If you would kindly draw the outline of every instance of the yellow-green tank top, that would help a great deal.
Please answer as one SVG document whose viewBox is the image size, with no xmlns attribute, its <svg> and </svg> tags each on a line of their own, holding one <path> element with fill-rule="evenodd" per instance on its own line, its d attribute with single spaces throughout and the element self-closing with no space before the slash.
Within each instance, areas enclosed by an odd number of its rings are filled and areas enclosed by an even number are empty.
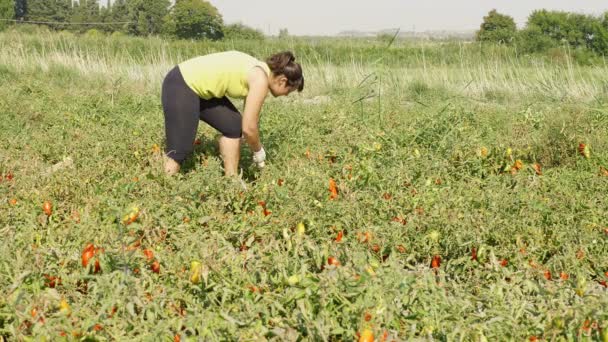
<svg viewBox="0 0 608 342">
<path fill-rule="evenodd" d="M 204 99 L 220 98 L 227 96 L 234 98 L 245 98 L 249 91 L 247 79 L 248 75 L 252 68 L 259 66 L 270 76 L 270 71 L 267 64 L 247 54 L 237 51 L 229 51 L 225 52 L 215 53 L 194 58 L 181 63 L 178 66 L 187 85 L 197 94 Z"/>
</svg>

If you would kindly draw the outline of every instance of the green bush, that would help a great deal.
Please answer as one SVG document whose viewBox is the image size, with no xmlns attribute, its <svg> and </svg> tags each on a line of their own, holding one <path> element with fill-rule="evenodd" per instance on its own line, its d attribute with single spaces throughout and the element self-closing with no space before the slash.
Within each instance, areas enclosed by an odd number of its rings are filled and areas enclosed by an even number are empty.
<svg viewBox="0 0 608 342">
<path fill-rule="evenodd" d="M 264 40 L 265 38 L 264 34 L 260 31 L 242 24 L 239 23 L 235 24 L 225 25 L 223 29 L 224 33 L 224 39 L 231 40 L 240 40 L 244 39 L 249 40 Z"/>
</svg>

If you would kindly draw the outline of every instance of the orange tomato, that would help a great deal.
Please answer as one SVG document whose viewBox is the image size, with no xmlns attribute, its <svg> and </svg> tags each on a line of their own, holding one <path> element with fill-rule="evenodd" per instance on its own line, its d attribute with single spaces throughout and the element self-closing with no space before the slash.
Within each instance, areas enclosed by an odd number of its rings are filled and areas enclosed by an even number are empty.
<svg viewBox="0 0 608 342">
<path fill-rule="evenodd" d="M 154 258 L 154 254 L 152 250 L 148 249 L 144 249 L 143 252 L 147 260 L 148 261 L 152 261 Z"/>
<path fill-rule="evenodd" d="M 338 196 L 338 191 L 336 183 L 334 179 L 332 178 L 330 178 L 329 183 L 330 199 L 332 200 L 337 198 Z"/>
<path fill-rule="evenodd" d="M 439 255 L 435 255 L 432 260 L 431 263 L 431 268 L 436 269 L 440 267 L 441 261 L 441 257 Z"/>
<path fill-rule="evenodd" d="M 372 331 L 368 329 L 365 329 L 361 334 L 359 340 L 359 342 L 374 342 L 374 335 Z"/>
<path fill-rule="evenodd" d="M 11 198 L 9 201 L 9 203 L 11 206 L 15 206 L 17 204 L 17 200 L 15 198 Z"/>
<path fill-rule="evenodd" d="M 46 200 L 43 204 L 43 210 L 46 215 L 49 216 L 52 214 L 52 206 L 51 202 L 47 201 Z"/>
<path fill-rule="evenodd" d="M 339 231 L 337 234 L 336 239 L 335 237 L 335 241 L 339 243 L 340 242 L 342 241 L 343 237 L 343 231 Z"/>
<path fill-rule="evenodd" d="M 339 266 L 341 265 L 339 260 L 336 258 L 332 256 L 330 256 L 329 258 L 328 256 L 327 263 L 328 265 Z"/>
<path fill-rule="evenodd" d="M 95 246 L 91 243 L 87 245 L 83 251 L 81 256 L 82 264 L 83 267 L 87 267 L 88 264 L 90 259 L 94 256 L 95 252 Z"/>
</svg>

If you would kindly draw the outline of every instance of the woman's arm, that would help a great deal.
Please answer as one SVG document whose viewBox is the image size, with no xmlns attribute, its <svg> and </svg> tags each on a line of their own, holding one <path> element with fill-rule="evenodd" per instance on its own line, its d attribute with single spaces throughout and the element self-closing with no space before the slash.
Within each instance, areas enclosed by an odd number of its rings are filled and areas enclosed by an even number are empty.
<svg viewBox="0 0 608 342">
<path fill-rule="evenodd" d="M 262 147 L 259 137 L 259 117 L 263 103 L 268 93 L 268 78 L 265 72 L 260 68 L 257 67 L 252 69 L 248 77 L 249 92 L 245 100 L 245 102 L 242 125 L 243 134 L 250 148 L 255 152 L 259 151 Z"/>
</svg>

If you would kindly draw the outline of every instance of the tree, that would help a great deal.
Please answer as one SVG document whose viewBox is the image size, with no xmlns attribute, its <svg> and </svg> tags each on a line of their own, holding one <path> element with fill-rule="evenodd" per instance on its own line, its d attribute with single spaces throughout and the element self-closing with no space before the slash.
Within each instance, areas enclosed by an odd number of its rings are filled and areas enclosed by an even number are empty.
<svg viewBox="0 0 608 342">
<path fill-rule="evenodd" d="M 25 0 L 15 0 L 14 13 L 15 11 L 15 19 L 20 20 L 21 20 L 26 16 L 27 10 L 27 1 Z"/>
<path fill-rule="evenodd" d="M 13 0 L 0 0 L 0 19 L 6 19 L 11 20 L 15 18 L 15 4 Z M 3 21 L 0 21 L 0 30 L 4 30 L 9 24 L 9 22 L 5 21 L 1 20 Z"/>
<path fill-rule="evenodd" d="M 115 0 L 111 7 L 109 17 L 109 21 L 114 22 L 128 22 L 129 18 L 128 8 L 125 0 Z M 128 32 L 128 24 L 116 24 L 111 26 L 112 30 L 122 32 Z"/>
<path fill-rule="evenodd" d="M 51 22 L 59 24 L 45 24 L 54 29 L 58 29 L 65 28 L 65 25 L 60 23 L 67 23 L 71 15 L 71 11 L 70 0 L 28 0 L 27 3 L 26 19 L 32 21 Z"/>
<path fill-rule="evenodd" d="M 202 0 L 178 0 L 167 19 L 166 28 L 166 33 L 181 39 L 206 39 L 217 40 L 223 38 L 224 34 L 223 29 L 223 20 L 218 10 L 212 5 L 206 1 Z"/>
<path fill-rule="evenodd" d="M 224 33 L 224 39 L 233 39 L 238 40 L 236 39 L 251 40 L 264 40 L 265 36 L 262 32 L 253 28 L 247 26 L 240 23 L 225 25 L 223 29 Z"/>
<path fill-rule="evenodd" d="M 501 43 L 510 43 L 516 35 L 517 31 L 516 25 L 513 18 L 511 16 L 500 14 L 494 9 L 488 13 L 480 27 L 480 29 L 477 33 L 476 38 L 477 41 L 485 41 Z"/>
<path fill-rule="evenodd" d="M 168 9 L 170 4 L 168 0 L 130 0 L 126 2 L 128 12 L 127 21 L 132 22 L 127 25 L 128 33 L 136 35 L 146 35 L 157 34 L 161 32 L 163 25 L 165 16 L 168 14 Z"/>
</svg>

